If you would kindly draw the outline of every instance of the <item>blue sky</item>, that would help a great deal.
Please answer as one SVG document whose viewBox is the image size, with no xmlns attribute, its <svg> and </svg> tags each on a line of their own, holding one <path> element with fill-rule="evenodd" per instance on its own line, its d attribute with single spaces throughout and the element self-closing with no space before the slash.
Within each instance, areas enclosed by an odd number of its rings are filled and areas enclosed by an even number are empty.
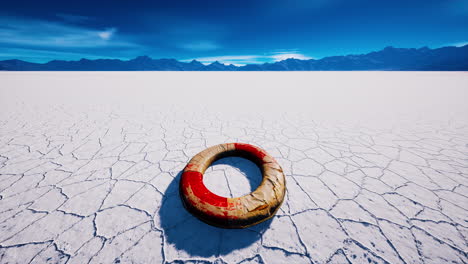
<svg viewBox="0 0 468 264">
<path fill-rule="evenodd" d="M 196 59 L 205 63 L 216 61 L 237 64 L 271 62 L 289 58 L 309 59 L 337 55 L 365 53 L 381 49 L 387 46 L 419 48 L 425 46 L 432 48 L 468 44 L 468 0 L 394 0 L 390 1 L 384 0 L 267 0 L 210 1 L 197 0 L 161 1 L 153 0 L 131 1 L 126 0 L 40 1 L 15 0 L 3 2 L 0 11 L 0 59 L 20 59 L 36 62 L 44 62 L 55 59 L 71 60 L 105 58 L 130 59 L 144 54 L 155 58 L 174 58 L 180 60 Z"/>
</svg>

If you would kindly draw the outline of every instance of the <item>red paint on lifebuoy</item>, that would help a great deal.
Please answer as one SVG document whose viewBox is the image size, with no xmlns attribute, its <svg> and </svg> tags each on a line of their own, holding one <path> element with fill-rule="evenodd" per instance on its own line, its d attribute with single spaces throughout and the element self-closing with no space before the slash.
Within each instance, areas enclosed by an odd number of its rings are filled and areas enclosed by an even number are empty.
<svg viewBox="0 0 468 264">
<path fill-rule="evenodd" d="M 195 171 L 186 171 L 183 176 L 181 180 L 182 187 L 185 193 L 190 188 L 196 197 L 197 196 L 201 201 L 201 202 L 209 204 L 214 206 L 223 207 L 227 208 L 228 206 L 227 198 L 225 197 L 219 196 L 213 193 L 207 189 L 203 182 L 203 174 L 199 172 Z"/>
<path fill-rule="evenodd" d="M 245 151 L 247 152 L 261 160 L 267 155 L 265 152 L 260 149 L 249 144 L 241 143 L 234 143 L 236 151 L 237 150 Z"/>
</svg>

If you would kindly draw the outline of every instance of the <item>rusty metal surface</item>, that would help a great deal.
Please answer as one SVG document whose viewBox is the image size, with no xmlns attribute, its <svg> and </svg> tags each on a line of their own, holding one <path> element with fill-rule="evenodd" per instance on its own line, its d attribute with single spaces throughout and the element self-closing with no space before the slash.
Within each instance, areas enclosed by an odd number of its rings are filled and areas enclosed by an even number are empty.
<svg viewBox="0 0 468 264">
<path fill-rule="evenodd" d="M 225 228 L 245 228 L 262 222 L 272 217 L 279 208 L 283 201 L 286 192 L 285 183 L 285 178 L 282 169 L 275 159 L 259 148 L 248 144 L 236 143 L 227 143 L 210 147 L 194 156 L 186 166 L 182 175 L 180 183 L 180 193 L 183 203 L 187 210 L 200 219 L 205 222 L 212 225 Z M 203 183 L 203 175 L 205 171 L 212 163 L 221 158 L 230 156 L 237 156 L 249 159 L 258 165 L 261 170 L 263 178 L 259 187 L 254 191 L 244 196 L 232 198 L 221 197 L 209 191 Z"/>
</svg>

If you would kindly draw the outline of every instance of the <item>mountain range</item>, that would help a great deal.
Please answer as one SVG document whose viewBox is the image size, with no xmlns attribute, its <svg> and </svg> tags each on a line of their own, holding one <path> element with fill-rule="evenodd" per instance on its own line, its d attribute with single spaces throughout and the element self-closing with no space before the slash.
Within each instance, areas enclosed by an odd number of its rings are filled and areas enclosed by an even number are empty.
<svg viewBox="0 0 468 264">
<path fill-rule="evenodd" d="M 205 65 L 198 61 L 184 62 L 173 59 L 153 59 L 147 56 L 141 56 L 131 60 L 107 59 L 99 59 L 93 60 L 83 59 L 76 61 L 53 60 L 46 63 L 35 63 L 18 60 L 8 60 L 0 61 L 0 70 L 7 71 L 372 71 L 376 70 L 381 71 L 468 71 L 468 45 L 460 47 L 446 47 L 431 49 L 427 47 L 419 48 L 401 48 L 387 47 L 382 50 L 358 55 L 334 56 L 317 59 L 302 60 L 292 58 L 272 63 L 256 64 L 249 64 L 242 66 L 228 65 L 217 62 Z"/>
</svg>

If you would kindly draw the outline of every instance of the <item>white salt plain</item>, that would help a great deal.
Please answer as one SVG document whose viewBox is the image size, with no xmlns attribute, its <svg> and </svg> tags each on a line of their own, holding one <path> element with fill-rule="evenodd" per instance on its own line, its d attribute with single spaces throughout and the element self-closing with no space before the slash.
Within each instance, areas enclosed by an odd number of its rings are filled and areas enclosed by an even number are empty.
<svg viewBox="0 0 468 264">
<path fill-rule="evenodd" d="M 0 72 L 0 263 L 355 263 L 468 263 L 468 74 L 461 72 L 286 72 L 275 73 L 130 72 Z M 285 172 L 288 192 L 280 211 L 271 221 L 243 230 L 224 230 L 206 225 L 187 213 L 181 204 L 177 189 L 180 172 L 191 157 L 206 147 L 225 142 L 244 142 L 262 147 L 277 159 Z M 233 197 L 248 193 L 260 183 L 260 173 L 249 161 L 233 158 L 219 161 L 205 174 L 205 184 L 216 194 Z"/>
</svg>

